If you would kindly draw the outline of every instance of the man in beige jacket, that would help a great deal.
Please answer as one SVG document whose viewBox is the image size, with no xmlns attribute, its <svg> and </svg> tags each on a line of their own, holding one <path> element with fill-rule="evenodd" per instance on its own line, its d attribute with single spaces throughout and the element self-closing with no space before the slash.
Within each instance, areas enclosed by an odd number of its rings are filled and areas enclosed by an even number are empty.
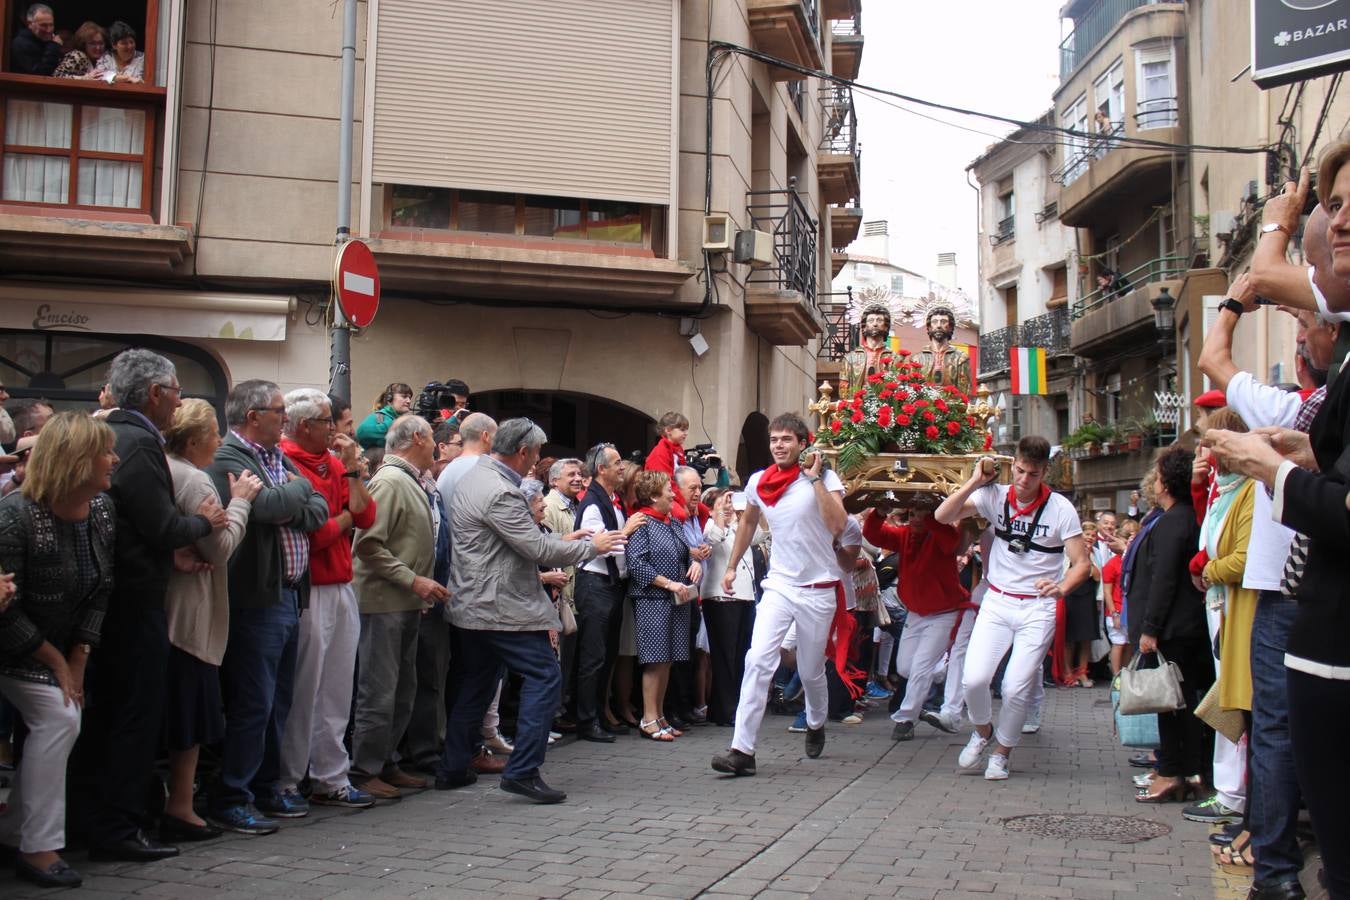
<svg viewBox="0 0 1350 900">
<path fill-rule="evenodd" d="M 439 515 L 419 476 L 433 465 L 434 439 L 430 424 L 413 414 L 398 417 L 386 433 L 386 455 L 382 466 L 371 479 L 368 490 L 377 507 L 373 527 L 357 530 L 354 545 L 354 582 L 359 601 L 361 625 L 358 653 L 359 670 L 352 754 L 353 781 L 377 799 L 399 799 L 402 789 L 426 788 L 426 781 L 399 768 L 391 758 L 410 721 L 416 687 L 416 659 L 419 622 L 425 611 L 449 596 L 446 588 L 433 579 Z"/>
</svg>

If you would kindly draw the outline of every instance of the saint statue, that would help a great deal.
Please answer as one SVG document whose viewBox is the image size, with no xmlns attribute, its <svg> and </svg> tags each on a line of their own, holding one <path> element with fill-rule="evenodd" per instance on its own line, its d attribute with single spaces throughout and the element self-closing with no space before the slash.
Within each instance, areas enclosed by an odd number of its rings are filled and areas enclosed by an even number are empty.
<svg viewBox="0 0 1350 900">
<path fill-rule="evenodd" d="M 861 316 L 861 346 L 846 353 L 843 358 L 840 375 L 841 397 L 850 397 L 865 384 L 866 377 L 882 368 L 881 358 L 893 355 L 889 343 L 891 324 L 891 312 L 885 303 L 872 303 L 863 308 Z"/>
<path fill-rule="evenodd" d="M 951 345 L 957 318 L 951 309 L 945 306 L 937 305 L 928 308 L 925 320 L 925 328 L 929 338 L 928 346 L 912 354 L 911 359 L 920 363 L 927 378 L 934 383 L 954 385 L 958 390 L 969 395 L 973 386 L 970 360 L 967 354 Z"/>
</svg>

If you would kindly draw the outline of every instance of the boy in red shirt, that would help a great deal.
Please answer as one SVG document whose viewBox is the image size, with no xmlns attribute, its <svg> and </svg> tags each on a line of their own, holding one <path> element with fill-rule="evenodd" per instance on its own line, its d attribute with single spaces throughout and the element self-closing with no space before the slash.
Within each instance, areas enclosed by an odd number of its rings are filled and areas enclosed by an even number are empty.
<svg viewBox="0 0 1350 900">
<path fill-rule="evenodd" d="M 891 526 L 874 510 L 869 510 L 863 521 L 863 535 L 872 545 L 899 553 L 899 598 L 909 611 L 896 656 L 896 675 L 908 679 L 903 700 L 891 717 L 896 723 L 891 737 L 898 741 L 913 740 L 916 722 L 943 656 L 951 645 L 958 622 L 958 611 L 969 602 L 969 595 L 961 585 L 956 559 L 961 539 L 958 528 L 937 522 L 927 510 L 912 510 L 907 525 Z"/>
</svg>

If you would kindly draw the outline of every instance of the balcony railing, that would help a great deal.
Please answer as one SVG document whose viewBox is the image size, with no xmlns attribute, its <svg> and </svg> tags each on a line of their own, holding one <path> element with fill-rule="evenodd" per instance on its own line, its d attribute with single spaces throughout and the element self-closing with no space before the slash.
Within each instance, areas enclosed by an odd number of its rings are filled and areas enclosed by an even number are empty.
<svg viewBox="0 0 1350 900">
<path fill-rule="evenodd" d="M 1015 216 L 1008 216 L 997 223 L 995 234 L 990 235 L 990 241 L 992 246 L 997 246 L 1013 239 L 1015 231 Z"/>
<path fill-rule="evenodd" d="M 789 99 L 797 113 L 799 118 L 804 115 L 805 82 L 801 80 L 791 81 L 787 83 L 787 92 Z"/>
<path fill-rule="evenodd" d="M 1010 366 L 1009 350 L 1014 347 L 1044 347 L 1049 357 L 1070 352 L 1070 317 L 1066 308 L 1060 308 L 1032 318 L 1025 322 L 981 335 L 979 345 L 980 377 L 990 376 L 1007 370 Z"/>
<path fill-rule="evenodd" d="M 819 151 L 834 154 L 848 154 L 860 162 L 860 148 L 857 138 L 857 120 L 851 87 L 828 84 L 822 88 L 822 104 L 826 122 Z"/>
<path fill-rule="evenodd" d="M 820 16 L 819 0 L 802 0 L 807 22 L 816 44 L 820 44 L 820 25 L 821 21 Z"/>
<path fill-rule="evenodd" d="M 845 354 L 857 346 L 860 342 L 859 325 L 849 322 L 849 313 L 853 298 L 852 289 L 842 293 L 829 293 L 821 295 L 819 308 L 826 322 L 826 332 L 819 345 L 818 359 L 836 362 L 842 360 Z"/>
<path fill-rule="evenodd" d="M 1065 81 L 1126 14 L 1139 7 L 1156 3 L 1161 0 L 1100 0 L 1075 20 L 1075 29 L 1060 44 L 1060 82 Z"/>
<path fill-rule="evenodd" d="M 790 178 L 788 190 L 747 191 L 747 206 L 752 228 L 770 233 L 773 239 L 774 261 L 769 267 L 753 270 L 746 282 L 752 284 L 770 284 L 781 290 L 799 291 L 813 307 L 817 296 L 817 246 L 818 224 L 811 216 L 796 191 L 796 178 Z"/>
<path fill-rule="evenodd" d="M 1166 256 L 1151 260 L 1127 272 L 1121 274 L 1115 283 L 1104 288 L 1100 288 L 1080 299 L 1073 307 L 1072 319 L 1078 319 L 1114 300 L 1123 297 L 1139 287 L 1150 283 L 1177 278 L 1189 269 L 1189 258 L 1182 256 Z"/>
<path fill-rule="evenodd" d="M 1172 127 L 1178 124 L 1179 109 L 1178 98 L 1174 97 L 1164 97 L 1138 101 L 1138 110 L 1134 115 L 1137 130 L 1141 131 L 1146 129 Z"/>
<path fill-rule="evenodd" d="M 851 18 L 832 20 L 831 25 L 831 32 L 834 37 L 853 37 L 862 35 L 861 20 L 861 11 L 857 10 Z"/>
<path fill-rule="evenodd" d="M 1087 171 L 1088 166 L 1094 161 L 1102 159 L 1112 148 L 1113 140 L 1124 134 L 1124 122 L 1112 122 L 1109 130 L 1099 130 L 1089 136 L 1081 137 L 1067 137 L 1063 145 L 1065 160 L 1062 166 L 1051 173 L 1051 179 L 1066 187 Z"/>
</svg>

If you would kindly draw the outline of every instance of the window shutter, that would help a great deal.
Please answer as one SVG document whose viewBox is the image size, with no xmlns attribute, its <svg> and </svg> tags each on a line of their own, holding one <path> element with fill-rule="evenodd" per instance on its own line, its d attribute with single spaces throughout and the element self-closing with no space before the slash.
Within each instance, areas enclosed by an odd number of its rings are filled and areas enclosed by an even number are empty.
<svg viewBox="0 0 1350 900">
<path fill-rule="evenodd" d="M 617 6 L 608 0 L 512 0 L 508 3 L 472 4 L 456 0 L 379 0 L 377 9 L 372 167 L 373 182 L 625 201 L 671 206 L 675 91 L 675 12 L 671 0 L 637 0 Z"/>
</svg>

